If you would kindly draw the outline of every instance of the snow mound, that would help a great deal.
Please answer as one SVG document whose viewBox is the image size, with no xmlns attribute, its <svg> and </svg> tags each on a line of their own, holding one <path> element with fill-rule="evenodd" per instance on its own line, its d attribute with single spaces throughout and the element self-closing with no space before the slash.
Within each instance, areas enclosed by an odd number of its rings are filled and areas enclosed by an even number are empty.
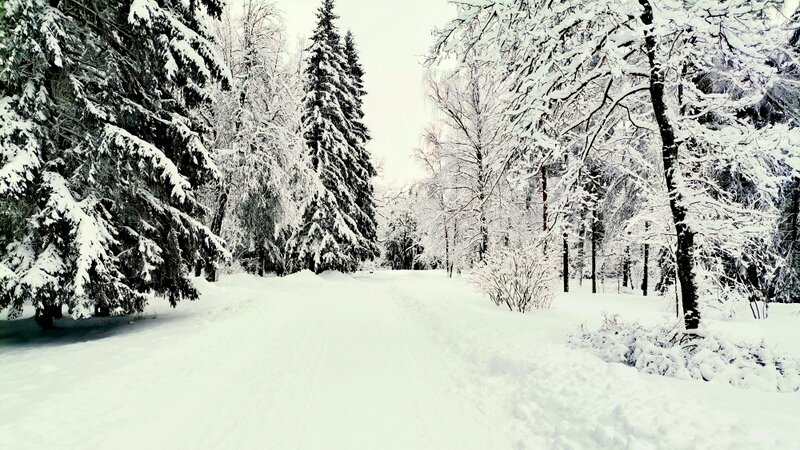
<svg viewBox="0 0 800 450">
<path fill-rule="evenodd" d="M 289 280 L 293 282 L 308 283 L 313 283 L 318 281 L 320 276 L 311 271 L 306 269 L 283 277 L 284 280 Z"/>
<path fill-rule="evenodd" d="M 718 333 L 705 332 L 700 335 L 686 335 L 670 327 L 664 326 L 648 328 L 636 323 L 623 323 L 615 316 L 606 316 L 601 327 L 595 331 L 584 331 L 569 338 L 570 345 L 576 348 L 587 350 L 605 361 L 625 364 L 645 373 L 661 375 L 684 379 L 697 379 L 719 383 L 726 383 L 737 387 L 768 392 L 800 392 L 800 360 L 777 354 L 763 344 L 751 344 L 734 342 Z"/>
<path fill-rule="evenodd" d="M 346 274 L 339 271 L 332 271 L 328 270 L 330 271 L 325 271 L 320 274 L 319 277 L 325 280 L 330 281 L 336 281 L 351 280 L 353 279 L 352 275 Z"/>
</svg>

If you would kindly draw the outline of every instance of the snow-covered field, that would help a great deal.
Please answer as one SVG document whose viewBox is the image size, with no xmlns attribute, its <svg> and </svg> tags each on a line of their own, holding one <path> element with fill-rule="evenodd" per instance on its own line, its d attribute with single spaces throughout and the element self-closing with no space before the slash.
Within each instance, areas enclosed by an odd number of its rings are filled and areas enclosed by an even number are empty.
<svg viewBox="0 0 800 450">
<path fill-rule="evenodd" d="M 500 309 L 474 292 L 465 278 L 448 279 L 438 272 L 388 272 L 315 275 L 305 272 L 281 279 L 233 275 L 214 285 L 195 279 L 203 295 L 197 303 L 184 302 L 173 310 L 159 302 L 138 319 L 58 323 L 70 327 L 43 335 L 30 320 L 0 323 L 0 448 L 195 448 L 347 449 L 668 448 L 800 448 L 800 394 L 763 393 L 725 385 L 647 375 L 618 364 L 608 364 L 584 352 L 567 347 L 565 339 L 582 325 L 598 327 L 604 312 L 618 313 L 624 318 L 653 324 L 670 315 L 670 305 L 663 299 L 631 296 L 574 294 L 558 297 L 551 310 L 524 315 Z M 765 341 L 780 350 L 800 357 L 800 316 L 795 308 L 775 308 L 769 321 L 713 322 L 709 325 L 742 340 Z"/>
</svg>

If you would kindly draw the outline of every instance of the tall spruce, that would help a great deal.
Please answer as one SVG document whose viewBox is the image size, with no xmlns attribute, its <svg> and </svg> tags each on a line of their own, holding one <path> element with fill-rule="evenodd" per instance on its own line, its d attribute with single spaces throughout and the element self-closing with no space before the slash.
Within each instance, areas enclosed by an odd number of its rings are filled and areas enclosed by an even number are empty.
<svg viewBox="0 0 800 450">
<path fill-rule="evenodd" d="M 26 302 L 35 306 L 37 322 L 47 329 L 65 304 L 73 318 L 141 311 L 152 293 L 167 297 L 172 305 L 184 298 L 194 299 L 198 296 L 188 279 L 189 269 L 197 258 L 219 259 L 225 252 L 220 240 L 201 223 L 204 210 L 196 199 L 195 188 L 215 178 L 217 170 L 207 150 L 203 124 L 193 112 L 196 107 L 211 100 L 207 88 L 217 81 L 227 82 L 226 68 L 216 60 L 203 24 L 209 16 L 218 18 L 222 9 L 221 0 L 171 1 L 8 0 L 0 20 L 0 29 L 15 30 L 0 42 L 0 199 L 3 219 L 13 218 L 14 227 L 2 231 L 0 251 L 0 308 L 9 308 L 9 316 L 18 316 Z"/>
<path fill-rule="evenodd" d="M 357 169 L 353 173 L 354 177 L 351 188 L 355 194 L 356 204 L 359 209 L 356 219 L 359 233 L 366 238 L 366 244 L 358 250 L 359 259 L 371 259 L 379 255 L 379 250 L 376 245 L 377 239 L 376 212 L 374 198 L 374 190 L 371 179 L 377 175 L 366 146 L 370 139 L 369 131 L 364 123 L 363 98 L 366 94 L 363 77 L 365 73 L 359 59 L 354 37 L 349 30 L 345 37 L 345 51 L 350 79 L 352 104 L 345 109 L 345 113 L 351 125 L 352 132 L 349 140 L 357 161 Z"/>
<path fill-rule="evenodd" d="M 290 240 L 289 245 L 297 270 L 306 268 L 318 273 L 327 270 L 354 271 L 367 256 L 366 249 L 374 245 L 374 240 L 362 234 L 360 224 L 367 216 L 359 207 L 359 198 L 355 188 L 359 180 L 367 178 L 366 169 L 357 150 L 352 144 L 359 141 L 351 116 L 357 102 L 353 95 L 356 89 L 352 86 L 348 62 L 335 21 L 339 17 L 334 14 L 334 0 L 324 0 L 317 14 L 318 21 L 308 53 L 306 73 L 307 77 L 303 119 L 304 136 L 312 165 L 320 180 L 319 190 L 306 206 L 302 222 Z"/>
</svg>

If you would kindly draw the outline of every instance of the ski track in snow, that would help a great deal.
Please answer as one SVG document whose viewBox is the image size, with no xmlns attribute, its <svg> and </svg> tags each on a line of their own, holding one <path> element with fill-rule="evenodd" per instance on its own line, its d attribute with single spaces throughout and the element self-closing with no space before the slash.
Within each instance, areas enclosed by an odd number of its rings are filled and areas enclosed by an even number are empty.
<svg viewBox="0 0 800 450">
<path fill-rule="evenodd" d="M 566 297 L 547 312 L 522 315 L 501 310 L 473 292 L 464 280 L 448 280 L 438 273 L 380 272 L 354 275 L 302 273 L 282 279 L 232 275 L 213 285 L 198 280 L 202 300 L 170 310 L 154 304 L 158 317 L 141 319 L 132 324 L 114 319 L 60 331 L 61 337 L 43 337 L 25 321 L 19 338 L 0 328 L 0 448 L 193 448 L 356 449 L 697 448 L 800 448 L 800 432 L 795 421 L 800 414 L 800 395 L 746 391 L 728 386 L 645 375 L 621 365 L 608 363 L 563 345 L 566 336 L 584 320 L 597 321 L 600 313 Z M 645 299 L 635 298 L 629 313 L 659 319 L 659 306 L 641 307 Z"/>
</svg>

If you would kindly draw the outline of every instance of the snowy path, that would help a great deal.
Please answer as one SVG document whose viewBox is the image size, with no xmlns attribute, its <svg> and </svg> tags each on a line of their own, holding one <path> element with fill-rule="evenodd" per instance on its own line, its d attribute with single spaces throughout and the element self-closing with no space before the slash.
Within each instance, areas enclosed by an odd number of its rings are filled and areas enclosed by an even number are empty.
<svg viewBox="0 0 800 450">
<path fill-rule="evenodd" d="M 599 311 L 565 301 L 546 314 L 524 316 L 503 311 L 475 295 L 463 281 L 446 280 L 438 274 L 381 273 L 354 277 L 332 274 L 318 277 L 305 273 L 279 280 L 234 275 L 215 285 L 202 284 L 203 299 L 171 311 L 157 305 L 158 318 L 98 327 L 91 324 L 63 331 L 60 339 L 43 338 L 34 330 L 0 328 L 0 448 L 154 448 L 397 449 L 618 448 L 744 448 L 758 445 L 795 449 L 800 443 L 796 422 L 800 409 L 800 395 L 766 394 L 705 383 L 641 375 L 632 369 L 610 364 L 563 346 L 564 336 L 584 320 L 595 320 Z M 657 314 L 658 307 L 647 309 L 633 303 L 632 314 Z"/>
</svg>

